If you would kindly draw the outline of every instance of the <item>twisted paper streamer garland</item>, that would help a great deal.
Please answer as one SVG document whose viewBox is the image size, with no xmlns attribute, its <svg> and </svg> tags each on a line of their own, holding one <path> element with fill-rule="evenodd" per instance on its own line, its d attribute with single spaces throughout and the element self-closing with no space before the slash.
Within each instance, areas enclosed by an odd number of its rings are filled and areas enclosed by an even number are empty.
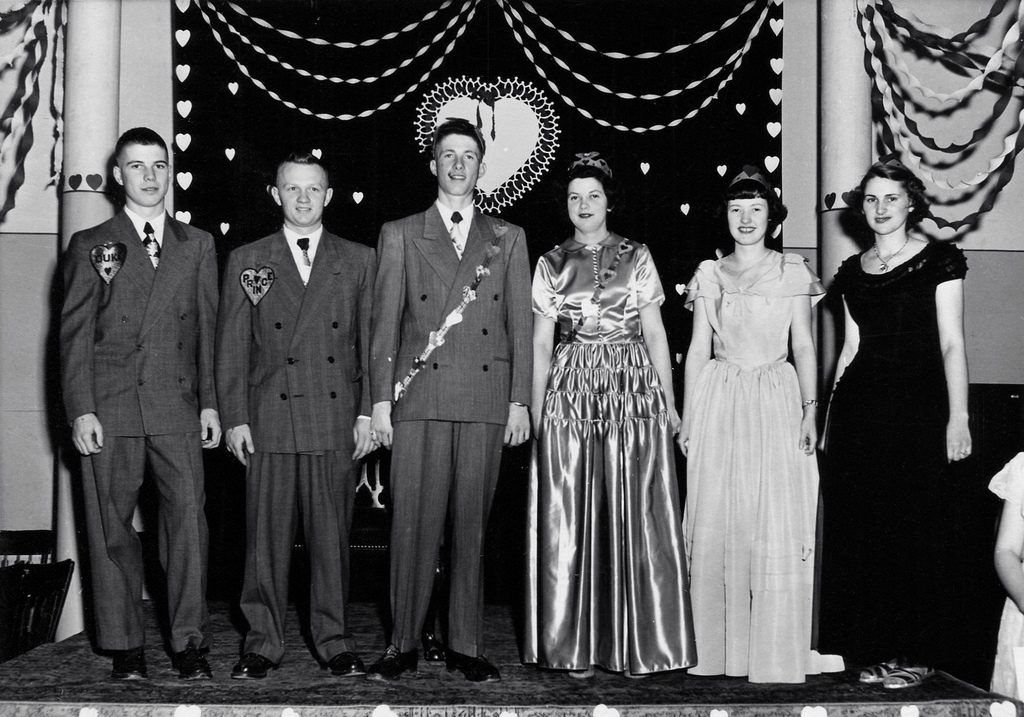
<svg viewBox="0 0 1024 717">
<path fill-rule="evenodd" d="M 475 12 L 479 0 L 475 0 L 471 10 L 465 21 L 459 28 L 455 36 L 435 61 L 417 81 L 392 99 L 376 107 L 353 114 L 334 115 L 327 113 L 319 113 L 285 99 L 252 75 L 246 65 L 240 62 L 231 49 L 226 46 L 219 32 L 213 25 L 203 6 L 197 1 L 197 7 L 225 55 L 234 63 L 242 74 L 259 89 L 284 106 L 306 115 L 320 119 L 344 121 L 368 117 L 399 102 L 411 93 L 416 91 L 444 61 L 460 37 L 464 34 Z"/>
<path fill-rule="evenodd" d="M 965 97 L 981 90 L 986 82 L 993 73 L 1001 69 L 1008 50 L 1019 43 L 1021 22 L 1024 17 L 1024 2 L 1018 5 L 1016 21 L 1007 32 L 1000 47 L 989 59 L 984 69 L 960 89 L 947 93 L 936 92 L 925 86 L 911 71 L 902 58 L 894 51 L 892 37 L 886 30 L 882 17 L 875 7 L 875 3 L 869 0 L 868 4 L 873 10 L 873 23 L 881 40 L 881 46 L 890 67 L 903 78 L 910 89 L 919 91 L 924 96 L 944 103 L 961 101 Z"/>
<path fill-rule="evenodd" d="M 894 121 L 914 135 L 923 145 L 932 150 L 952 154 L 960 154 L 986 138 L 992 125 L 1005 111 L 1012 97 L 1012 92 L 1003 92 L 998 94 L 990 117 L 980 124 L 969 139 L 964 143 L 953 143 L 943 146 L 935 139 L 926 135 L 917 123 L 909 114 L 903 90 L 899 83 L 892 81 L 887 85 L 891 92 L 891 96 Z M 871 9 L 871 26 L 875 31 L 875 35 L 881 38 L 882 43 L 886 42 L 887 35 L 879 14 L 869 0 L 865 9 Z M 887 65 L 892 71 L 894 62 L 903 62 L 898 58 L 894 59 L 892 53 L 885 53 L 878 58 L 880 63 L 889 60 Z M 918 88 L 924 94 L 928 94 L 923 88 Z M 1024 3 L 1020 6 L 1024 13 Z"/>
<path fill-rule="evenodd" d="M 418 21 L 409 24 L 397 31 L 390 32 L 380 37 L 358 42 L 348 42 L 344 41 L 332 42 L 319 38 L 307 38 L 288 30 L 276 28 L 264 19 L 249 15 L 245 10 L 232 1 L 226 3 L 235 13 L 248 19 L 259 26 L 293 40 L 298 40 L 320 46 L 333 47 L 339 49 L 352 49 L 369 47 L 382 42 L 394 39 L 417 28 L 448 8 L 454 0 L 445 0 L 437 9 L 429 12 Z"/>
<path fill-rule="evenodd" d="M 526 44 L 516 28 L 508 12 L 504 12 L 505 0 L 496 0 L 503 10 L 503 14 L 512 31 L 514 36 L 527 58 L 534 66 L 539 75 L 543 78 L 555 94 L 571 107 L 583 116 L 602 126 L 617 130 L 638 133 L 657 131 L 674 127 L 695 116 L 716 98 L 719 93 L 732 79 L 735 73 L 740 67 L 757 32 L 752 33 L 747 39 L 740 52 L 740 56 L 734 68 L 719 84 L 713 93 L 703 100 L 700 106 L 683 116 L 672 120 L 665 124 L 657 124 L 649 126 L 636 126 L 632 127 L 613 123 L 607 120 L 597 117 L 587 110 L 579 106 L 569 97 L 562 92 L 554 81 L 550 79 Z M 759 20 L 763 22 L 765 15 Z"/>
<path fill-rule="evenodd" d="M 526 25 L 524 18 L 510 4 L 497 0 L 508 18 L 509 12 L 520 24 L 524 32 L 562 69 L 584 84 L 588 84 L 600 92 L 622 99 L 660 100 L 674 97 L 695 88 L 719 75 L 728 68 L 733 69 L 732 65 L 738 62 L 754 37 L 759 32 L 771 3 L 766 3 L 760 16 L 754 25 L 745 45 L 730 56 L 723 65 L 712 70 L 707 76 L 691 82 L 684 87 L 671 90 L 662 94 L 649 94 L 636 95 L 631 93 L 614 91 L 604 85 L 597 83 L 573 69 L 540 40 L 530 27 Z"/>
<path fill-rule="evenodd" d="M 876 86 L 881 96 L 887 124 L 902 153 L 909 158 L 907 163 L 926 181 L 943 189 L 956 190 L 974 186 L 985 182 L 992 173 L 999 169 L 1014 152 L 1014 135 L 1020 135 L 1020 128 L 1024 120 L 1024 109 L 1020 111 L 1016 128 L 1004 140 L 1002 153 L 990 160 L 987 171 L 979 172 L 972 178 L 953 184 L 944 179 L 939 179 L 923 167 L 923 158 L 914 153 L 909 142 L 910 138 L 906 129 L 896 120 L 898 112 L 895 108 L 892 95 L 892 86 L 884 80 L 884 70 L 878 55 L 870 21 L 867 16 L 869 0 L 858 0 L 858 9 L 862 29 Z"/>
<path fill-rule="evenodd" d="M 882 5 L 887 18 L 891 22 L 900 26 L 913 35 L 920 44 L 947 52 L 969 45 L 978 37 L 985 33 L 990 22 L 1001 14 L 1009 0 L 996 0 L 987 15 L 974 23 L 965 31 L 958 33 L 947 28 L 926 23 L 911 12 L 909 19 L 899 15 L 888 0 L 883 0 Z"/>
<path fill-rule="evenodd" d="M 15 66 L 16 62 L 26 53 L 26 48 L 34 33 L 34 28 L 32 18 L 26 23 L 22 37 L 14 48 L 4 56 L 0 56 L 0 75 L 2 75 Z M 21 7 L 23 8 L 27 7 L 27 4 Z"/>
<path fill-rule="evenodd" d="M 55 123 L 54 132 L 55 137 L 51 152 L 51 176 L 48 186 L 56 185 L 62 173 L 64 125 L 64 114 L 65 44 L 64 34 L 67 21 L 67 0 L 58 0 L 57 6 L 55 10 L 53 80 L 50 111 Z"/>
<path fill-rule="evenodd" d="M 227 28 L 231 32 L 254 51 L 283 68 L 292 71 L 301 76 L 316 80 L 339 84 L 355 85 L 360 84 L 370 84 L 390 76 L 403 69 L 433 48 L 451 29 L 457 22 L 468 22 L 462 17 L 480 0 L 466 0 L 458 14 L 452 17 L 446 26 L 412 56 L 403 60 L 399 65 L 388 69 L 379 74 L 362 78 L 343 78 L 335 76 L 328 76 L 299 68 L 277 57 L 254 43 L 233 26 L 216 6 L 211 6 L 215 15 Z M 205 0 L 210 4 L 211 0 Z"/>
<path fill-rule="evenodd" d="M 31 6 L 40 2 L 40 0 L 25 0 L 27 1 L 6 11 L 0 12 L 0 32 L 6 32 L 8 24 L 15 24 L 20 23 L 24 15 L 29 14 L 25 11 Z"/>
<path fill-rule="evenodd" d="M 613 59 L 651 59 L 678 53 L 696 46 L 712 38 L 719 33 L 727 29 L 758 4 L 759 0 L 752 0 L 735 16 L 728 19 L 718 28 L 705 33 L 691 43 L 677 45 L 663 51 L 651 51 L 635 54 L 630 54 L 612 51 L 601 51 L 589 43 L 579 40 L 567 32 L 557 27 L 548 19 L 542 15 L 526 0 L 521 0 L 522 7 L 533 15 L 543 24 L 566 40 L 587 51 Z M 769 4 L 781 4 L 782 0 L 768 0 Z M 532 38 L 538 39 L 530 32 Z M 520 16 L 520 21 L 526 24 Z"/>
</svg>

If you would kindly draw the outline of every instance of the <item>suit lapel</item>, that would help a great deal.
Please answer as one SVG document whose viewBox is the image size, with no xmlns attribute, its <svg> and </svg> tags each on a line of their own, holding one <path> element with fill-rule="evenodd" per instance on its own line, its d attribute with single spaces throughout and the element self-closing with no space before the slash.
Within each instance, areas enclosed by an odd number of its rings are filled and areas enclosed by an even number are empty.
<svg viewBox="0 0 1024 717">
<path fill-rule="evenodd" d="M 172 217 L 165 216 L 164 234 L 161 246 L 159 267 L 156 271 L 140 331 L 140 336 L 144 335 L 156 324 L 160 314 L 166 307 L 175 293 L 179 285 L 197 264 L 194 257 L 199 250 L 198 242 L 188 241 L 184 231 Z M 143 259 L 152 272 L 151 260 L 141 248 L 141 243 L 137 241 Z"/>
<path fill-rule="evenodd" d="M 108 241 L 121 242 L 126 246 L 126 255 L 123 270 L 118 276 L 124 276 L 134 284 L 145 298 L 149 299 L 154 279 L 154 270 L 151 262 L 131 221 L 122 210 L 114 219 L 114 232 Z"/>
<path fill-rule="evenodd" d="M 493 242 L 494 235 L 489 225 L 479 212 L 475 210 L 462 260 L 457 269 L 452 286 L 446 301 L 444 315 L 448 315 L 462 299 L 462 289 L 472 284 L 475 279 L 476 268 L 484 263 L 488 247 Z M 492 277 L 485 277 L 481 283 L 490 281 Z"/>
<path fill-rule="evenodd" d="M 323 231 L 310 274 L 309 281 L 305 288 L 297 322 L 291 343 L 295 343 L 313 319 L 319 316 L 320 307 L 333 296 L 333 278 L 342 272 L 343 264 L 337 237 Z"/>
<path fill-rule="evenodd" d="M 440 214 L 435 203 L 424 214 L 424 225 L 421 237 L 413 236 L 413 243 L 423 255 L 426 260 L 434 269 L 446 287 L 452 289 L 460 263 Z"/>
<path fill-rule="evenodd" d="M 272 292 L 276 291 L 275 303 L 283 304 L 286 311 L 293 316 L 298 316 L 303 302 L 305 289 L 283 231 L 279 231 L 273 237 L 270 243 L 269 259 L 268 264 L 275 272 L 275 284 L 270 288 Z M 258 271 L 261 266 L 253 266 L 252 268 Z"/>
</svg>

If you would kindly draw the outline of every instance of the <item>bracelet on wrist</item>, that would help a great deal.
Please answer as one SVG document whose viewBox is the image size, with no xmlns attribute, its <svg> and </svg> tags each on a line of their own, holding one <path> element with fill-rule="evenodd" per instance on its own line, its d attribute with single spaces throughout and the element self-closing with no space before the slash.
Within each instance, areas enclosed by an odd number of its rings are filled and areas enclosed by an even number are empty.
<svg viewBox="0 0 1024 717">
<path fill-rule="evenodd" d="M 809 406 L 813 406 L 818 407 L 819 403 L 818 399 L 808 399 L 803 401 L 801 405 L 805 408 Z"/>
</svg>

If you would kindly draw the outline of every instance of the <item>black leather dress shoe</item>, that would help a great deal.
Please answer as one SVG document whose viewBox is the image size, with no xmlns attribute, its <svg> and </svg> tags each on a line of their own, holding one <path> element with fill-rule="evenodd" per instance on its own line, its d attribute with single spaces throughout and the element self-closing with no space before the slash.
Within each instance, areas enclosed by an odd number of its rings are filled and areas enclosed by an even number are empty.
<svg viewBox="0 0 1024 717">
<path fill-rule="evenodd" d="M 146 663 L 143 648 L 140 647 L 128 650 L 118 651 L 113 655 L 112 671 L 109 677 L 114 680 L 142 680 L 148 678 Z"/>
<path fill-rule="evenodd" d="M 418 657 L 416 650 L 401 652 L 393 645 L 389 645 L 382 657 L 370 667 L 366 674 L 367 679 L 391 681 L 396 679 L 404 672 L 416 672 Z"/>
<path fill-rule="evenodd" d="M 423 661 L 430 663 L 441 663 L 446 661 L 446 649 L 444 644 L 436 634 L 424 632 L 422 635 Z"/>
<path fill-rule="evenodd" d="M 456 652 L 449 648 L 447 652 L 446 666 L 449 672 L 457 670 L 463 673 L 467 680 L 473 682 L 496 682 L 501 680 L 500 674 L 496 667 L 482 655 L 473 657 Z"/>
<path fill-rule="evenodd" d="M 204 653 L 189 643 L 184 650 L 174 655 L 173 663 L 179 672 L 179 680 L 207 680 L 212 679 L 212 673 Z"/>
<path fill-rule="evenodd" d="M 261 679 L 265 678 L 271 669 L 276 669 L 277 666 L 267 658 L 257 653 L 245 653 L 232 670 L 231 677 L 235 679 Z"/>
<path fill-rule="evenodd" d="M 365 666 L 360 658 L 354 653 L 348 651 L 337 654 L 328 661 L 327 666 L 330 671 L 332 676 L 343 677 L 348 677 L 361 676 L 366 674 Z"/>
</svg>

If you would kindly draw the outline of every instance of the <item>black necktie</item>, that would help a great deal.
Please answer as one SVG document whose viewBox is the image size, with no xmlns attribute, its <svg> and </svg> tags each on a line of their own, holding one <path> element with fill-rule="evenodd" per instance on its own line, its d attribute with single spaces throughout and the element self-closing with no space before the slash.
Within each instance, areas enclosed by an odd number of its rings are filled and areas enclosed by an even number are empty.
<svg viewBox="0 0 1024 717">
<path fill-rule="evenodd" d="M 306 266 L 311 266 L 311 261 L 308 253 L 309 243 L 309 237 L 302 237 L 297 240 L 297 243 L 302 252 L 303 259 Z"/>
<path fill-rule="evenodd" d="M 450 237 L 458 257 L 461 259 L 464 249 L 464 241 L 461 234 L 460 225 L 462 218 L 461 214 L 457 210 L 451 215 L 452 227 Z"/>
<path fill-rule="evenodd" d="M 150 222 L 146 222 L 143 228 L 144 232 L 143 244 L 155 270 L 158 266 L 161 252 L 160 246 L 155 237 L 155 231 Z"/>
</svg>

